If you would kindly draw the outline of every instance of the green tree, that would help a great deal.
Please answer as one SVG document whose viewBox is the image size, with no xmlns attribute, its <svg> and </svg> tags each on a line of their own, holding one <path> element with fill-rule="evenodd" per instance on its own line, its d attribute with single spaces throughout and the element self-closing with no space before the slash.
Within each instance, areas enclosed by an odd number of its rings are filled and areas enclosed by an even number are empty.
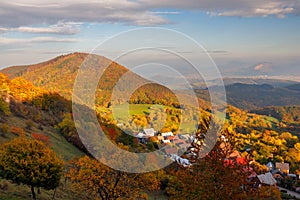
<svg viewBox="0 0 300 200">
<path fill-rule="evenodd" d="M 56 188 L 59 184 L 63 169 L 64 164 L 62 160 L 58 158 L 54 152 L 50 148 L 46 147 L 44 143 L 40 141 L 29 139 L 24 136 L 22 136 L 7 142 L 0 146 L 0 177 L 10 180 L 14 183 L 21 184 L 19 183 L 25 184 L 31 187 L 31 191 L 33 199 L 36 199 L 36 196 L 34 188 L 36 187 L 40 187 L 48 190 Z"/>
<path fill-rule="evenodd" d="M 69 137 L 76 134 L 77 133 L 76 128 L 74 122 L 70 113 L 66 114 L 65 115 L 63 121 L 56 126 L 56 129 L 61 132 L 64 136 Z"/>
<path fill-rule="evenodd" d="M 10 105 L 6 102 L 0 97 L 0 113 L 3 113 L 5 115 L 10 115 L 11 114 L 9 106 Z"/>
</svg>

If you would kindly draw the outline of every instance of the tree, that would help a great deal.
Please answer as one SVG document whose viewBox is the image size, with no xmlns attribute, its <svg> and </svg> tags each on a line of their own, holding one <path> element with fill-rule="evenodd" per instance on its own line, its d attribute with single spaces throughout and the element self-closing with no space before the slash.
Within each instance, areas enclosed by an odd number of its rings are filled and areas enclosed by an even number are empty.
<svg viewBox="0 0 300 200">
<path fill-rule="evenodd" d="M 10 115 L 11 112 L 10 111 L 9 104 L 2 99 L 2 97 L 0 97 L 0 114 L 3 113 L 5 115 Z"/>
<path fill-rule="evenodd" d="M 24 136 L 21 136 L 3 144 L 0 148 L 0 176 L 17 184 L 25 184 L 31 187 L 31 191 L 33 199 L 36 199 L 36 196 L 34 188 L 36 187 L 40 187 L 48 190 L 56 188 L 59 184 L 63 169 L 64 164 L 62 160 L 57 157 L 55 153 L 42 142 L 41 141 L 29 139 Z"/>
<path fill-rule="evenodd" d="M 115 170 L 106 166 L 95 159 L 86 156 L 76 160 L 72 161 L 69 168 L 67 173 L 67 177 L 71 179 L 75 187 L 77 187 L 82 190 L 87 190 L 96 195 L 102 200 L 121 199 L 146 199 L 147 194 L 143 194 L 143 189 L 146 190 L 151 191 L 159 189 L 160 182 L 157 178 L 154 173 L 137 174 L 133 174 Z"/>
<path fill-rule="evenodd" d="M 7 136 L 6 135 L 9 131 L 9 126 L 5 123 L 3 124 L 1 124 L 0 128 L 1 136 L 3 137 Z"/>
<path fill-rule="evenodd" d="M 220 139 L 218 140 L 214 148 L 210 151 L 208 155 L 201 159 L 196 159 L 191 168 L 171 168 L 170 172 L 175 178 L 171 179 L 172 182 L 168 185 L 167 192 L 170 195 L 170 199 L 198 199 L 200 196 L 200 199 L 245 199 L 251 196 L 251 190 L 242 189 L 248 184 L 247 179 L 250 173 L 248 163 L 244 158 L 231 158 L 230 155 L 233 151 L 232 147 L 233 139 L 226 136 L 226 143 Z"/>
</svg>

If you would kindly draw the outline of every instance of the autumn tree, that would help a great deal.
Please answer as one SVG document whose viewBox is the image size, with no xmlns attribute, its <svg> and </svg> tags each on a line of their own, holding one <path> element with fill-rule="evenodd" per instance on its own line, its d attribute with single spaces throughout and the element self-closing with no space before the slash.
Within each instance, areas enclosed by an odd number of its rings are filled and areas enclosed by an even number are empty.
<svg viewBox="0 0 300 200">
<path fill-rule="evenodd" d="M 243 159 L 230 158 L 230 154 L 234 151 L 233 150 L 228 142 L 233 138 L 226 137 L 227 142 L 226 143 L 221 139 L 219 139 L 213 149 L 204 157 L 195 160 L 192 167 L 188 168 L 172 168 L 169 170 L 174 177 L 171 180 L 166 191 L 170 196 L 171 199 L 196 199 L 200 197 L 202 199 L 245 199 L 249 194 L 243 188 L 247 183 L 247 177 L 249 174 L 249 167 L 247 161 Z"/>
<path fill-rule="evenodd" d="M 35 187 L 40 187 L 48 190 L 56 188 L 59 184 L 63 169 L 64 164 L 63 161 L 58 158 L 55 153 L 42 142 L 37 140 L 33 140 L 29 139 L 23 136 L 17 138 L 3 144 L 0 148 L 0 176 L 17 184 L 25 184 L 31 187 L 32 198 L 36 200 Z"/>
<path fill-rule="evenodd" d="M 77 187 L 82 190 L 86 190 L 91 192 L 99 198 L 103 200 L 120 199 L 146 199 L 147 195 L 142 191 L 144 190 L 151 191 L 159 189 L 160 182 L 157 178 L 154 173 L 138 174 L 133 174 L 115 170 L 99 162 L 98 160 L 86 156 L 76 160 L 72 161 L 69 168 L 68 167 L 67 177 L 71 179 L 75 187 Z"/>
</svg>

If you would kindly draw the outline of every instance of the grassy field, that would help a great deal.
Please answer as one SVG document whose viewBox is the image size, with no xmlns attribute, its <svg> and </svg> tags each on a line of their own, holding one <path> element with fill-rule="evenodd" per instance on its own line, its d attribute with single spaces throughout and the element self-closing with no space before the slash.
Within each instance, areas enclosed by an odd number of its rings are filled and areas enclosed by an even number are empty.
<svg viewBox="0 0 300 200">
<path fill-rule="evenodd" d="M 116 105 L 112 108 L 114 116 L 114 120 L 115 119 L 120 122 L 124 122 L 128 121 L 129 117 L 131 117 L 135 115 L 145 115 L 151 112 L 152 109 L 165 109 L 167 108 L 172 109 L 176 109 L 174 108 L 169 106 L 165 106 L 156 104 L 126 104 L 119 104 L 121 105 Z M 192 120 L 188 120 L 190 121 L 182 122 L 181 127 L 185 133 L 186 132 L 187 132 L 195 130 L 195 122 L 192 121 Z"/>
<path fill-rule="evenodd" d="M 31 200 L 31 192 L 29 187 L 25 185 L 21 185 L 13 184 L 10 182 L 6 180 L 0 179 L 0 200 Z M 55 200 L 67 200 L 82 199 L 87 200 L 92 199 L 88 193 L 84 193 L 77 191 L 74 187 L 73 189 L 71 185 L 68 181 L 66 184 L 62 183 L 56 190 Z M 54 190 L 48 190 L 40 189 L 41 193 L 36 195 L 39 200 L 46 200 L 53 199 Z M 37 190 L 36 188 L 36 192 L 37 194 Z"/>
<path fill-rule="evenodd" d="M 128 119 L 128 113 L 130 117 L 138 114 L 145 114 L 150 112 L 151 111 L 151 107 L 162 108 L 167 108 L 167 106 L 158 105 L 150 104 L 119 104 L 121 105 L 116 105 L 112 107 L 113 112 L 115 115 L 116 119 L 125 120 L 123 119 Z"/>
</svg>

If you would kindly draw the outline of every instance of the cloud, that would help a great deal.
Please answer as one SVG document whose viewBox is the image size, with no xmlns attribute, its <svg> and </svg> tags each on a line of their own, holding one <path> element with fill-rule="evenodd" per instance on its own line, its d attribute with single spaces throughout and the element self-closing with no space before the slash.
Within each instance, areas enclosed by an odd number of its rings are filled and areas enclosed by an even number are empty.
<svg viewBox="0 0 300 200">
<path fill-rule="evenodd" d="M 78 40 L 77 39 L 69 38 L 64 38 L 46 37 L 39 37 L 27 39 L 19 38 L 14 38 L 0 37 L 0 45 L 5 45 L 18 44 L 22 44 L 39 43 L 69 43 L 78 42 Z"/>
<path fill-rule="evenodd" d="M 174 0 L 154 1 L 148 0 L 140 0 L 140 2 L 143 2 L 146 6 L 159 9 L 166 8 L 180 9 L 189 10 L 197 10 L 205 12 L 213 16 L 228 16 L 251 17 L 257 17 L 276 16 L 280 18 L 285 17 L 287 14 L 299 12 L 300 6 L 299 0 L 287 0 L 283 1 L 279 0 L 251 0 L 253 1 L 245 0 L 213 0 L 209 1 L 203 0 L 190 0 L 188 1 Z"/>
<path fill-rule="evenodd" d="M 63 1 L 59 0 L 45 0 L 41 1 L 35 0 L 27 0 L 26 3 L 22 0 L 13 0 L 9 1 L 0 1 L 0 27 L 15 27 L 25 27 L 37 24 L 56 24 L 60 21 L 71 22 L 116 23 L 144 26 L 150 26 L 171 23 L 166 17 L 166 15 L 173 14 L 180 14 L 181 11 L 194 10 L 204 12 L 210 15 L 219 16 L 261 17 L 276 16 L 281 18 L 292 13 L 299 13 L 300 6 L 298 0 L 287 0 L 283 1 L 279 0 L 223 0 L 190 0 L 186 1 L 178 0 L 165 0 L 161 1 L 145 0 L 84 0 L 67 0 Z M 74 30 L 67 31 L 61 27 L 50 27 L 51 31 L 45 28 L 35 29 L 23 28 L 23 31 L 27 31 L 43 33 L 56 33 L 54 34 L 67 33 L 72 34 Z"/>
<path fill-rule="evenodd" d="M 269 62 L 263 62 L 265 63 L 260 63 L 254 66 L 253 69 L 253 70 L 257 71 L 266 72 L 270 71 L 272 67 L 271 65 L 273 64 Z"/>
<path fill-rule="evenodd" d="M 21 32 L 35 33 L 40 34 L 54 34 L 67 35 L 71 35 L 76 34 L 80 32 L 79 24 L 69 23 L 65 23 L 59 22 L 58 24 L 49 26 L 50 27 L 30 27 L 22 26 L 15 29 L 14 30 Z"/>
<path fill-rule="evenodd" d="M 181 13 L 178 11 L 154 11 L 151 13 L 155 14 L 164 15 L 176 15 Z"/>
<path fill-rule="evenodd" d="M 49 27 L 35 27 L 23 26 L 16 28 L 3 28 L 5 27 L 0 28 L 0 33 L 9 32 L 15 32 L 15 31 L 24 33 L 43 34 L 48 34 L 67 35 L 72 35 L 76 34 L 80 32 L 80 23 L 74 23 L 70 22 L 66 23 L 60 22 L 58 24 L 47 26 Z"/>
<path fill-rule="evenodd" d="M 33 0 L 25 1 L 28 3 L 24 3 L 20 0 L 15 0 L 8 2 L 0 1 L 0 26 L 5 27 L 15 27 L 26 26 L 34 24 L 55 24 L 59 21 L 70 22 L 68 21 L 83 22 L 108 23 L 122 23 L 126 24 L 143 25 L 143 26 L 169 23 L 168 20 L 154 13 L 146 8 L 142 7 L 140 3 L 127 0 L 115 0 L 105 1 L 85 0 L 87 1 L 75 0 L 72 1 L 68 0 L 64 1 L 52 0 L 47 0 L 41 1 Z"/>
<path fill-rule="evenodd" d="M 254 65 L 254 70 L 262 70 L 260 69 L 264 68 L 264 64 L 259 64 L 255 66 Z"/>
</svg>

